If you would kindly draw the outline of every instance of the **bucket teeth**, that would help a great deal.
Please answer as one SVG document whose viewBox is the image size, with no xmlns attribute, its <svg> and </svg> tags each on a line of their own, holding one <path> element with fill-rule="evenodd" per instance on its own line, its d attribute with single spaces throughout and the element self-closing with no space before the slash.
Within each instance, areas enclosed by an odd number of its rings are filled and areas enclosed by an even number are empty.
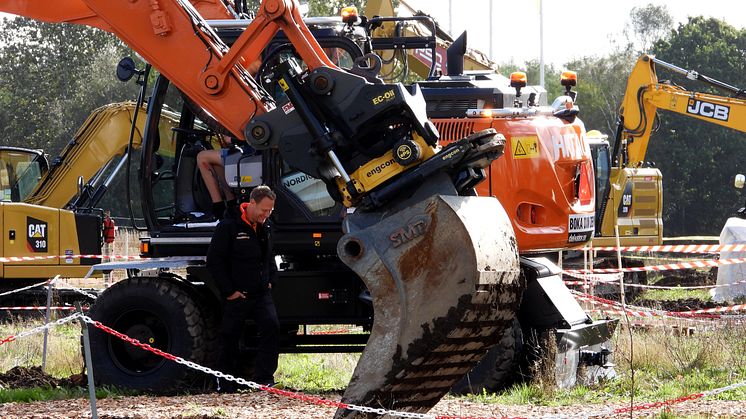
<svg viewBox="0 0 746 419">
<path fill-rule="evenodd" d="M 366 227 L 348 233 L 339 241 L 338 252 L 343 261 L 364 280 L 373 297 L 374 322 L 369 340 L 343 397 L 343 402 L 372 407 L 423 413 L 431 409 L 449 390 L 497 342 L 503 331 L 511 326 L 517 310 L 521 291 L 517 251 L 510 221 L 497 200 L 488 198 L 434 195 Z M 335 418 L 355 418 L 378 417 L 373 414 L 338 409 Z"/>
</svg>

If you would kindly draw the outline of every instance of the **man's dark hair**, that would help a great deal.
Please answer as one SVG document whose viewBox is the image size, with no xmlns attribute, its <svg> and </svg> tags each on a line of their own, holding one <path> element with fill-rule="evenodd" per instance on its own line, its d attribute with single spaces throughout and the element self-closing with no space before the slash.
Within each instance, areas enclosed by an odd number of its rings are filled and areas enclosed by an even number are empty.
<svg viewBox="0 0 746 419">
<path fill-rule="evenodd" d="M 268 198 L 274 201 L 276 199 L 276 195 L 267 185 L 261 185 L 256 187 L 251 191 L 250 195 L 250 199 L 258 203 L 264 198 Z"/>
</svg>

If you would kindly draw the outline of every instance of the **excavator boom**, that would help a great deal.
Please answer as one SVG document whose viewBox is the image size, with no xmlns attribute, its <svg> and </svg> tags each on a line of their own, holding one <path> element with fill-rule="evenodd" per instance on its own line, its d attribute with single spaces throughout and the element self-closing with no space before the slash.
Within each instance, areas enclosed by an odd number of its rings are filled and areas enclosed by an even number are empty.
<svg viewBox="0 0 746 419">
<path fill-rule="evenodd" d="M 742 90 L 691 71 L 685 70 L 649 55 L 645 55 L 639 58 L 629 77 L 625 94 L 620 110 L 620 115 L 623 119 L 623 128 L 622 137 L 627 143 L 627 166 L 636 167 L 644 160 L 654 124 L 655 113 L 658 109 L 672 112 L 740 131 L 746 132 L 746 100 Z M 666 68 L 731 92 L 735 97 L 729 97 L 699 92 L 693 92 L 672 84 L 659 82 L 656 70 L 656 65 Z"/>
</svg>

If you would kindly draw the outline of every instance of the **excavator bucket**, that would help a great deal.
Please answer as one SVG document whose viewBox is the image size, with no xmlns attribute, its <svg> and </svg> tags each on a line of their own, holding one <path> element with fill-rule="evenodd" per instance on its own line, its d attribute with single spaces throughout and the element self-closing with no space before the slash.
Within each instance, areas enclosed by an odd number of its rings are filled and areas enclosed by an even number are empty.
<svg viewBox="0 0 746 419">
<path fill-rule="evenodd" d="M 421 192 L 437 186 L 439 180 L 435 177 L 408 201 L 398 204 L 399 210 L 383 214 L 353 213 L 345 221 L 345 235 L 338 244 L 338 254 L 364 281 L 372 296 L 375 317 L 370 337 L 343 397 L 343 402 L 372 407 L 423 413 L 433 407 L 449 390 L 454 383 L 462 378 L 511 325 L 518 309 L 522 286 L 520 281 L 516 242 L 510 221 L 498 201 L 494 198 L 452 196 Z M 338 409 L 335 418 L 379 417 L 373 414 Z"/>
</svg>

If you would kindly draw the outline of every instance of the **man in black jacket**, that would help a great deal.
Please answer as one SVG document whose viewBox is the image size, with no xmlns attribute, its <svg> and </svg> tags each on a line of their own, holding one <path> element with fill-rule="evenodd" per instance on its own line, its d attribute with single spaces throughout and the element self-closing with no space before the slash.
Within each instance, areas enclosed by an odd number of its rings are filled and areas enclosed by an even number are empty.
<svg viewBox="0 0 746 419">
<path fill-rule="evenodd" d="M 254 320 L 259 334 L 258 348 L 252 381 L 266 385 L 274 385 L 274 373 L 278 365 L 279 324 L 271 292 L 277 269 L 272 252 L 272 240 L 271 227 L 268 219 L 274 208 L 276 195 L 269 187 L 262 185 L 253 189 L 248 203 L 241 204 L 239 216 L 223 218 L 216 228 L 207 255 L 207 265 L 220 290 L 224 305 L 220 332 L 221 344 L 217 367 L 223 372 L 235 375 L 241 369 L 236 367 L 239 356 L 239 342 L 245 321 L 250 318 Z M 235 390 L 232 383 L 220 380 L 218 392 Z"/>
</svg>

